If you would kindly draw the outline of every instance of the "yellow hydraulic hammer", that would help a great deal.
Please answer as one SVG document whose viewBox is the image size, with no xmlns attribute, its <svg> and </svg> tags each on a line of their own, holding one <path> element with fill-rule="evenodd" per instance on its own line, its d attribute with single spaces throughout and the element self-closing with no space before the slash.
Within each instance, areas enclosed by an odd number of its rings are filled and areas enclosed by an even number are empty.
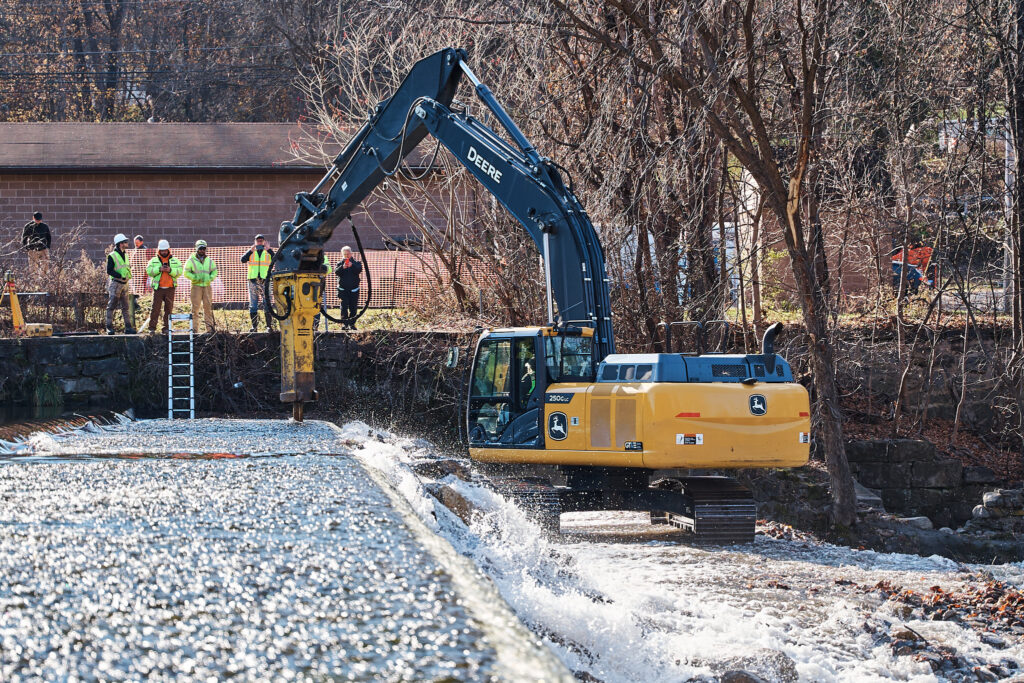
<svg viewBox="0 0 1024 683">
<path fill-rule="evenodd" d="M 287 307 L 286 301 L 291 301 L 290 312 L 281 322 L 281 370 L 282 390 L 280 396 L 282 402 L 292 404 L 294 420 L 303 420 L 303 408 L 306 401 L 316 400 L 317 392 L 314 387 L 314 357 L 313 326 L 314 318 L 319 312 L 322 293 L 319 272 L 295 272 L 272 276 L 276 308 Z"/>
</svg>

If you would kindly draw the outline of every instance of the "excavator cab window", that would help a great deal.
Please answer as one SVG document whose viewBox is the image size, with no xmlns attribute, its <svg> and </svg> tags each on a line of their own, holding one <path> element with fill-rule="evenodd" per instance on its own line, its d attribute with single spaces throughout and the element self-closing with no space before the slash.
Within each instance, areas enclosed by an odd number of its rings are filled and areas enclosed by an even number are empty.
<svg viewBox="0 0 1024 683">
<path fill-rule="evenodd" d="M 548 383 L 565 382 L 594 382 L 593 343 L 592 337 L 558 335 L 545 337 L 545 363 L 548 376 Z"/>
<path fill-rule="evenodd" d="M 510 418 L 512 340 L 485 340 L 479 347 L 474 368 L 469 407 L 469 433 L 471 441 L 495 441 Z"/>
<path fill-rule="evenodd" d="M 485 339 L 480 343 L 475 360 L 468 409 L 468 433 L 471 444 L 499 444 L 509 446 L 536 447 L 540 445 L 539 415 L 544 389 L 537 376 L 537 336 L 509 339 Z"/>
</svg>

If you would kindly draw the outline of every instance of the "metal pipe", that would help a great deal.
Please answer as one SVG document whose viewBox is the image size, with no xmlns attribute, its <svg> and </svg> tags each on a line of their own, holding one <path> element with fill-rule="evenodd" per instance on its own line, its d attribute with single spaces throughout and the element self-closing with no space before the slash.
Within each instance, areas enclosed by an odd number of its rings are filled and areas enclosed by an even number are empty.
<svg viewBox="0 0 1024 683">
<path fill-rule="evenodd" d="M 550 229 L 546 226 L 543 226 L 543 247 L 544 269 L 546 289 L 546 295 L 548 322 L 549 325 L 553 325 L 554 321 L 551 279 L 550 255 L 549 242 Z"/>
</svg>

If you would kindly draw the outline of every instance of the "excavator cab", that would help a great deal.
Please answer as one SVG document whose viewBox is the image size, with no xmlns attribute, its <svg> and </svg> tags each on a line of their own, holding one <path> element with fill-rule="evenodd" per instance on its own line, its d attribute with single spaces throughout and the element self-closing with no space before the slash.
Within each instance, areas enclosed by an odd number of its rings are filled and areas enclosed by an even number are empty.
<svg viewBox="0 0 1024 683">
<path fill-rule="evenodd" d="M 485 332 L 477 342 L 467 404 L 467 432 L 471 446 L 491 448 L 544 448 L 544 440 L 541 427 L 544 419 L 544 402 L 546 388 L 555 383 L 576 382 L 590 383 L 594 381 L 596 364 L 592 329 L 543 327 L 499 329 Z"/>
</svg>

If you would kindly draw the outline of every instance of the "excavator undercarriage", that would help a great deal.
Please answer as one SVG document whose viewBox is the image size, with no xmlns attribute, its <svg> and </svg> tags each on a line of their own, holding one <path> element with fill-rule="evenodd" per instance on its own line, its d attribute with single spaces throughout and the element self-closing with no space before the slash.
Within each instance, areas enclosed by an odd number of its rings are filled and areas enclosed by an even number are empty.
<svg viewBox="0 0 1024 683">
<path fill-rule="evenodd" d="M 697 544 L 721 545 L 754 542 L 756 507 L 751 492 L 733 478 L 721 476 L 704 476 L 666 475 L 642 469 L 573 467 L 522 467 L 492 465 L 482 467 L 495 491 L 513 499 L 551 536 L 560 532 L 561 513 L 611 510 L 649 512 L 652 524 L 668 524 L 690 532 L 689 540 Z"/>
</svg>

